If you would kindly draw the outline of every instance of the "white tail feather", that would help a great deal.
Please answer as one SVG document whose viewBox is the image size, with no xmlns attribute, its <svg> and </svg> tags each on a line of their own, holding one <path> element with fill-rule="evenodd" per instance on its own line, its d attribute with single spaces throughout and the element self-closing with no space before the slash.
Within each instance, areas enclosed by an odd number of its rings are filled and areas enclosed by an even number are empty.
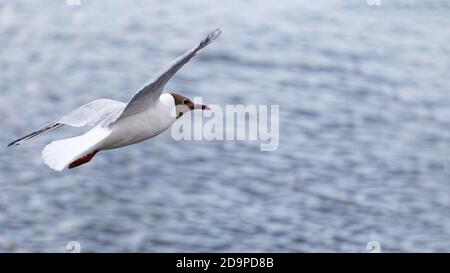
<svg viewBox="0 0 450 273">
<path fill-rule="evenodd" d="M 99 128 L 97 127 L 80 136 L 54 141 L 47 145 L 45 147 L 42 152 L 42 157 L 46 165 L 47 165 L 52 169 L 56 171 L 62 171 L 66 167 L 72 162 L 78 158 L 89 153 L 94 151 L 95 147 L 94 146 L 107 136 L 110 134 L 110 130 L 106 128 Z"/>
</svg>

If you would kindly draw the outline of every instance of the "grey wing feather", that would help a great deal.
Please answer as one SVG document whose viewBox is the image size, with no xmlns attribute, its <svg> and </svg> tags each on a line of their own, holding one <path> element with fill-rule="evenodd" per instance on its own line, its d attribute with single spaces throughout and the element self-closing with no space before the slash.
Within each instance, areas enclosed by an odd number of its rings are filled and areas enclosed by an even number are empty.
<svg viewBox="0 0 450 273">
<path fill-rule="evenodd" d="M 70 113 L 62 117 L 58 122 L 74 127 L 91 126 L 95 125 L 102 121 L 106 118 L 113 112 L 119 109 L 123 110 L 126 104 L 122 102 L 108 99 L 99 99 L 93 101 L 74 110 Z"/>
<path fill-rule="evenodd" d="M 154 76 L 151 79 L 145 86 L 133 96 L 122 113 L 117 119 L 121 119 L 141 112 L 148 108 L 149 104 L 158 99 L 164 88 L 167 83 L 177 71 L 193 57 L 197 54 L 196 53 L 206 46 L 218 37 L 221 33 L 220 29 L 217 29 L 212 32 L 202 41 L 195 47 L 189 50 L 184 54 L 173 61 Z"/>
<path fill-rule="evenodd" d="M 47 133 L 52 131 L 65 125 L 68 125 L 73 127 L 92 126 L 98 124 L 103 121 L 108 120 L 109 117 L 115 113 L 122 112 L 126 105 L 125 103 L 118 101 L 106 99 L 99 99 L 93 101 L 74 110 L 68 114 L 55 121 L 50 123 L 36 131 L 31 133 L 8 144 L 8 147 L 20 145 L 24 142 Z"/>
</svg>

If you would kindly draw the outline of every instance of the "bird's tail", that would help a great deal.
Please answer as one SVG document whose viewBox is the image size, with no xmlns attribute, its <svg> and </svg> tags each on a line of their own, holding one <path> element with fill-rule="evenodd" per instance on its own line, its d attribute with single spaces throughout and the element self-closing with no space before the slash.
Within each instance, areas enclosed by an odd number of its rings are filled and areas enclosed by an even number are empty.
<svg viewBox="0 0 450 273">
<path fill-rule="evenodd" d="M 71 163 L 91 153 L 96 152 L 96 147 L 94 146 L 110 134 L 110 130 L 106 128 L 95 128 L 80 136 L 54 141 L 47 145 L 45 147 L 42 152 L 42 157 L 46 165 L 47 165 L 52 169 L 56 171 L 61 171 Z"/>
</svg>

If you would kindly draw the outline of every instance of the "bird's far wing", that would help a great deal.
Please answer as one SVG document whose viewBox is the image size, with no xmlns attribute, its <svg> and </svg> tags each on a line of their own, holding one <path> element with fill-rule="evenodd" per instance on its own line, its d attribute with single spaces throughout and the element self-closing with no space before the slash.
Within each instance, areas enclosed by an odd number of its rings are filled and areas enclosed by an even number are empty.
<svg viewBox="0 0 450 273">
<path fill-rule="evenodd" d="M 212 32 L 202 41 L 195 47 L 189 50 L 184 54 L 173 61 L 161 70 L 154 76 L 151 79 L 146 85 L 131 98 L 125 109 L 117 119 L 121 119 L 145 111 L 150 103 L 158 99 L 164 88 L 167 83 L 177 71 L 202 49 L 218 37 L 221 33 L 220 29 L 217 29 Z"/>
<path fill-rule="evenodd" d="M 118 101 L 106 99 L 99 99 L 93 101 L 74 110 L 68 114 L 53 122 L 52 122 L 38 130 L 29 134 L 10 143 L 7 147 L 20 145 L 24 142 L 59 128 L 64 125 L 68 125 L 73 127 L 92 126 L 97 124 L 106 119 L 111 115 L 119 111 L 123 111 L 126 105 L 125 103 Z"/>
<path fill-rule="evenodd" d="M 93 101 L 74 110 L 70 113 L 62 117 L 59 122 L 73 127 L 92 126 L 97 124 L 107 118 L 111 113 L 115 112 L 119 109 L 123 110 L 125 108 L 126 104 L 122 102 L 114 100 L 106 99 L 99 99 Z"/>
</svg>

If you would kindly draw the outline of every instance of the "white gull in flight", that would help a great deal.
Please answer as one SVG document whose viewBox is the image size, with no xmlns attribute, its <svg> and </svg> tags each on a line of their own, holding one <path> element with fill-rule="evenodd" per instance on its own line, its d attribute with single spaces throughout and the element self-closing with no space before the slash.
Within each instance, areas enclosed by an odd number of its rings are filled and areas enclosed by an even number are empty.
<svg viewBox="0 0 450 273">
<path fill-rule="evenodd" d="M 139 91 L 134 95 L 128 103 L 107 99 L 98 99 L 76 109 L 66 115 L 36 131 L 10 143 L 8 146 L 17 146 L 24 142 L 66 125 L 74 127 L 95 126 L 90 130 L 82 135 L 76 137 L 54 141 L 44 147 L 42 154 L 43 160 L 53 170 L 60 171 L 67 167 L 70 169 L 89 162 L 99 151 L 117 148 L 141 142 L 159 134 L 171 126 L 177 118 L 187 111 L 198 109 L 210 109 L 205 105 L 194 104 L 189 98 L 175 93 L 162 93 L 164 87 L 176 72 L 202 49 L 219 36 L 222 31 L 218 29 L 211 33 L 198 45 L 173 61 L 158 73 Z"/>
</svg>

